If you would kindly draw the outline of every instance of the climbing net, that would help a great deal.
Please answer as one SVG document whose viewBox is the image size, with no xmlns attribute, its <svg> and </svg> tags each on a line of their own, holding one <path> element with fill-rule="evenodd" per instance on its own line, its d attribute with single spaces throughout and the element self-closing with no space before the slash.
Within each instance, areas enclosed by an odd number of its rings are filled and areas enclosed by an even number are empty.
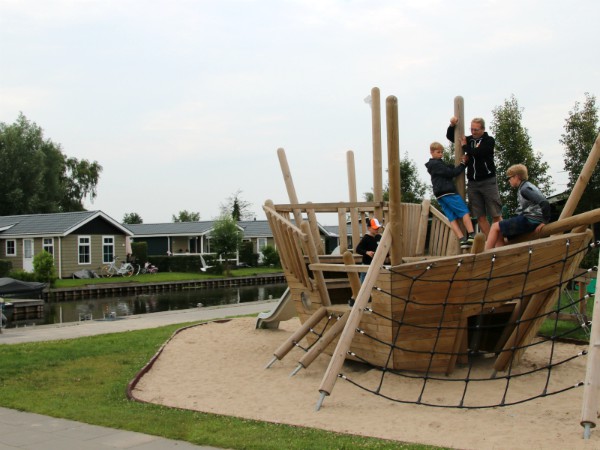
<svg viewBox="0 0 600 450">
<path fill-rule="evenodd" d="M 370 352 L 353 349 L 347 356 L 364 364 L 347 364 L 338 377 L 366 391 L 396 402 L 441 407 L 464 408 L 485 408 L 513 405 L 560 393 L 583 385 L 583 381 L 571 381 L 573 363 L 585 374 L 584 346 L 571 343 L 556 345 L 581 332 L 589 334 L 590 321 L 580 312 L 579 303 L 588 301 L 593 294 L 580 294 L 579 298 L 573 298 L 568 289 L 582 273 L 581 269 L 574 272 L 566 269 L 573 258 L 583 258 L 581 253 L 599 245 L 599 241 L 572 253 L 567 239 L 564 253 L 553 260 L 534 267 L 531 262 L 534 255 L 530 247 L 528 263 L 511 274 L 511 289 L 507 289 L 509 297 L 495 296 L 493 305 L 514 305 L 512 311 L 501 312 L 499 307 L 486 307 L 483 299 L 473 303 L 461 302 L 464 307 L 478 307 L 480 312 L 459 323 L 442 319 L 445 313 L 450 314 L 454 284 L 481 283 L 486 299 L 488 285 L 505 275 L 496 272 L 495 255 L 490 253 L 489 273 L 485 276 L 471 279 L 461 278 L 461 261 L 447 279 L 436 281 L 445 285 L 441 288 L 438 284 L 439 302 L 422 304 L 412 294 L 422 288 L 420 282 L 431 286 L 436 282 L 426 276 L 434 267 L 435 263 L 424 268 L 420 274 L 409 274 L 391 267 L 389 271 L 409 285 L 406 296 L 395 295 L 393 287 L 387 291 L 375 285 L 372 297 L 383 296 L 396 305 L 391 308 L 396 314 L 383 314 L 369 304 L 362 313 L 376 316 L 377 322 L 394 330 L 392 342 L 384 342 L 378 333 L 368 328 L 357 328 L 355 332 L 387 352 L 386 364 L 374 363 Z M 431 306 L 442 312 L 438 323 L 424 323 L 403 312 Z M 522 312 L 527 304 L 534 302 L 552 290 L 558 300 L 546 308 L 528 308 L 536 314 L 514 314 L 517 307 Z M 419 371 L 411 371 L 410 367 L 399 369 L 391 367 L 394 356 L 399 353 L 410 356 L 419 363 Z M 547 274 L 549 269 L 556 272 L 555 282 L 550 286 L 544 284 L 540 291 L 525 290 L 536 278 Z M 443 336 L 449 334 L 464 336 L 465 344 L 453 351 L 442 345 Z M 530 339 L 520 339 L 531 327 L 543 322 L 541 334 L 535 335 L 535 330 Z M 449 371 L 440 370 L 436 363 L 440 358 L 456 362 Z M 420 344 L 405 338 L 416 333 L 431 336 Z M 578 321 L 564 321 L 565 312 L 574 312 Z M 521 279 L 521 286 L 515 287 L 512 280 Z M 338 317 L 329 316 L 325 327 Z M 595 266 L 586 272 L 598 271 Z M 322 336 L 325 329 L 315 333 Z M 522 293 L 515 297 L 515 289 Z"/>
</svg>

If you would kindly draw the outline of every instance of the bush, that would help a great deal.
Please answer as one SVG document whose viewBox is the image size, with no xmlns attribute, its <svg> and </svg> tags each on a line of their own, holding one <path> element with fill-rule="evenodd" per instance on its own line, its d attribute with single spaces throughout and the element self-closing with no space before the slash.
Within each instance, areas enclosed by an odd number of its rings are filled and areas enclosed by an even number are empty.
<svg viewBox="0 0 600 450">
<path fill-rule="evenodd" d="M 266 245 L 262 251 L 263 255 L 263 259 L 262 264 L 269 267 L 272 266 L 276 267 L 280 266 L 280 260 L 278 252 L 274 246 Z"/>
<path fill-rule="evenodd" d="M 37 279 L 37 281 L 49 283 L 51 286 L 56 279 L 56 275 L 53 256 L 47 251 L 43 250 L 43 251 L 35 255 L 33 259 L 34 274 Z"/>
<path fill-rule="evenodd" d="M 31 282 L 36 281 L 38 281 L 37 278 L 36 274 L 32 272 L 27 272 L 21 269 L 14 269 L 9 272 L 8 277 L 18 280 Z"/>
<path fill-rule="evenodd" d="M 12 269 L 12 262 L 7 260 L 0 260 L 0 277 L 7 277 L 9 273 Z"/>
<path fill-rule="evenodd" d="M 144 263 L 148 261 L 147 248 L 148 247 L 147 242 L 131 242 L 132 255 L 132 259 L 137 263 L 143 266 Z"/>
</svg>

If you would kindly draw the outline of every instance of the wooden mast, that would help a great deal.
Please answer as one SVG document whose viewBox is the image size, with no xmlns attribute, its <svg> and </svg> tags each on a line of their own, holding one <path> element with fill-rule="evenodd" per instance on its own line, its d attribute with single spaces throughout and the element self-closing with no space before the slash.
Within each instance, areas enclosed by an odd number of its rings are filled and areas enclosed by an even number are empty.
<svg viewBox="0 0 600 450">
<path fill-rule="evenodd" d="M 347 155 L 347 164 L 348 180 L 349 198 L 350 202 L 355 203 L 357 202 L 357 195 L 356 178 L 355 167 L 354 152 L 348 150 Z M 350 208 L 351 227 L 352 233 L 352 243 L 355 248 L 360 240 L 359 220 L 358 213 L 358 208 L 352 207 L 354 208 Z M 345 254 L 342 250 L 342 242 L 340 242 L 340 254 Z M 343 247 L 346 251 L 347 243 L 347 239 Z M 346 228 L 344 223 L 344 233 Z"/>
<path fill-rule="evenodd" d="M 372 87 L 371 92 L 372 134 L 373 170 L 373 200 L 381 205 L 383 198 L 382 165 L 382 144 L 381 135 L 380 90 L 376 87 Z M 374 214 L 380 221 L 383 219 L 383 213 L 381 206 L 376 206 Z"/>
<path fill-rule="evenodd" d="M 462 148 L 461 141 L 465 134 L 464 107 L 464 100 L 462 96 L 456 96 L 454 99 L 454 116 L 458 118 L 458 121 L 455 127 L 454 134 L 454 143 L 455 165 L 461 164 L 460 163 L 464 154 Z M 465 198 L 465 175 L 456 177 L 456 184 L 457 190 L 461 197 Z"/>
<path fill-rule="evenodd" d="M 390 228 L 393 236 L 390 258 L 391 265 L 399 265 L 402 261 L 404 237 L 402 227 L 401 189 L 400 166 L 399 133 L 398 132 L 398 108 L 397 99 L 394 95 L 386 98 L 386 113 L 387 135 L 388 157 L 389 199 L 389 223 L 385 226 Z"/>
<path fill-rule="evenodd" d="M 279 148 L 277 152 L 286 188 L 291 205 L 296 205 L 299 203 L 288 163 L 285 152 L 284 148 Z M 300 227 L 302 220 L 301 213 L 299 209 L 294 208 L 293 213 L 296 227 Z"/>
</svg>

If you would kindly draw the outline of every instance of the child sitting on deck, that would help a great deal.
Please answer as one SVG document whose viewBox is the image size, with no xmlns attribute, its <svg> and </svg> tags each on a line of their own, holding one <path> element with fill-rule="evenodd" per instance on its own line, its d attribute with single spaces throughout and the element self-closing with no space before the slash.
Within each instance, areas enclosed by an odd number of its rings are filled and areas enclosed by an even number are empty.
<svg viewBox="0 0 600 450">
<path fill-rule="evenodd" d="M 545 224 L 549 222 L 551 217 L 551 210 L 550 205 L 546 198 L 537 187 L 528 181 L 528 169 L 522 164 L 517 164 L 507 168 L 507 175 L 509 183 L 512 187 L 517 189 L 517 197 L 519 205 L 516 211 L 518 215 L 492 224 L 486 243 L 485 250 L 505 245 L 504 238 L 510 239 L 522 234 L 534 231 L 539 232 Z"/>
<path fill-rule="evenodd" d="M 474 235 L 474 230 L 468 208 L 464 200 L 457 192 L 454 182 L 454 178 L 464 172 L 466 165 L 464 160 L 456 167 L 451 166 L 442 161 L 443 153 L 443 146 L 438 142 L 433 142 L 430 146 L 430 150 L 431 158 L 425 165 L 431 177 L 433 192 L 436 198 L 441 206 L 445 216 L 449 219 L 452 230 L 459 239 L 461 247 L 467 247 L 473 245 Z M 458 221 L 460 217 L 468 233 L 468 237 L 464 235 Z"/>
</svg>

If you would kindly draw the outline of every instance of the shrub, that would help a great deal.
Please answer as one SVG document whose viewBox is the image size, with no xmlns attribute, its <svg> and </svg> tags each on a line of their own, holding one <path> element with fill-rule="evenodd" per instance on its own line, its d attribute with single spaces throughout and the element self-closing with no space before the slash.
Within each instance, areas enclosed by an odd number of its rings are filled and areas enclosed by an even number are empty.
<svg viewBox="0 0 600 450">
<path fill-rule="evenodd" d="M 7 277 L 12 268 L 12 262 L 7 260 L 0 260 L 0 277 Z"/>
<path fill-rule="evenodd" d="M 263 260 L 262 262 L 264 266 L 276 266 L 274 267 L 280 266 L 280 260 L 278 252 L 274 246 L 268 245 L 263 248 L 262 252 L 263 256 Z"/>
<path fill-rule="evenodd" d="M 53 256 L 47 251 L 43 250 L 43 251 L 39 253 L 34 256 L 33 261 L 34 273 L 37 280 L 38 281 L 44 282 L 52 284 L 56 278 L 56 273 L 55 269 Z"/>
<path fill-rule="evenodd" d="M 21 269 L 14 269 L 9 272 L 8 277 L 19 280 L 24 281 L 38 281 L 37 278 L 36 274 L 32 272 L 27 272 Z"/>
</svg>

